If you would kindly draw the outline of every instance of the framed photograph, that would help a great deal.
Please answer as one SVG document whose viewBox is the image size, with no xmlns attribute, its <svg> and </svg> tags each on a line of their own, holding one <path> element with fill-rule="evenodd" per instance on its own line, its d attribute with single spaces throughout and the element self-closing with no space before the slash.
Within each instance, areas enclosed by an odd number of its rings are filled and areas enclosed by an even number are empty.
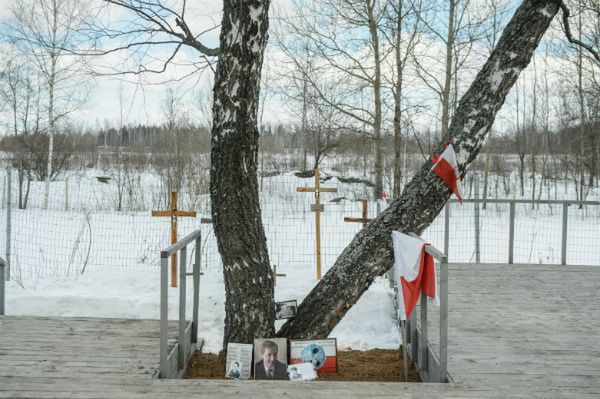
<svg viewBox="0 0 600 399">
<path fill-rule="evenodd" d="M 276 320 L 292 318 L 296 316 L 297 312 L 297 300 L 288 300 L 290 301 L 275 302 L 276 310 Z"/>
<path fill-rule="evenodd" d="M 313 380 L 317 379 L 317 374 L 314 368 L 312 363 L 305 362 L 307 363 L 303 363 L 289 364 L 288 368 L 289 381 L 306 381 Z"/>
<path fill-rule="evenodd" d="M 254 340 L 254 378 L 257 380 L 287 380 L 287 339 L 283 338 L 260 338 Z"/>
<path fill-rule="evenodd" d="M 228 343 L 227 348 L 227 352 L 225 376 L 227 378 L 246 380 L 250 379 L 251 373 L 252 355 L 253 345 L 251 344 Z"/>
<path fill-rule="evenodd" d="M 294 340 L 290 341 L 290 364 L 294 365 L 300 363 L 311 363 L 317 372 L 337 372 L 337 340 L 334 338 L 327 338 L 329 339 L 315 340 Z"/>
</svg>

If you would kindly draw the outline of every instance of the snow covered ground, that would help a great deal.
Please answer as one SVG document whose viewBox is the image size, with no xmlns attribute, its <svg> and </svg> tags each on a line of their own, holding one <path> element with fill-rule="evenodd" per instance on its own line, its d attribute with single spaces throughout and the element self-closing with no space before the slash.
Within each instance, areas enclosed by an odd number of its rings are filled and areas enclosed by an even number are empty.
<svg viewBox="0 0 600 399">
<path fill-rule="evenodd" d="M 6 314 L 15 315 L 109 317 L 144 319 L 159 319 L 159 285 L 160 277 L 158 269 L 150 268 L 146 270 L 123 271 L 101 270 L 87 272 L 74 278 L 40 278 L 34 281 L 26 280 L 25 285 L 32 288 L 24 289 L 13 281 L 7 285 Z M 393 316 L 393 294 L 386 279 L 378 279 L 333 331 L 330 337 L 336 337 L 340 348 L 350 347 L 356 349 L 381 348 L 397 348 L 399 344 L 398 331 L 395 327 Z M 199 337 L 205 340 L 205 351 L 220 352 L 222 345 L 224 310 L 224 287 L 222 273 L 210 273 L 202 276 L 200 288 Z M 276 290 L 276 300 L 302 300 L 315 283 L 315 279 L 307 273 L 296 273 L 285 278 L 279 278 Z M 178 317 L 178 288 L 169 288 L 169 317 L 175 321 Z M 191 284 L 188 284 L 187 297 L 188 304 L 192 303 Z M 191 308 L 187 317 L 191 320 Z M 283 321 L 278 321 L 276 327 L 281 325 Z"/>
<path fill-rule="evenodd" d="M 124 204 L 138 204 L 121 212 L 115 211 L 115 184 L 101 184 L 96 178 L 100 171 L 89 170 L 72 176 L 67 186 L 64 181 L 53 182 L 49 210 L 41 210 L 43 184 L 32 184 L 31 202 L 27 210 L 12 209 L 12 278 L 7 287 L 7 314 L 61 316 L 116 317 L 157 319 L 159 315 L 159 250 L 169 245 L 169 222 L 167 218 L 152 218 L 149 211 L 161 207 L 159 193 L 164 190 L 154 176 L 143 173 L 138 182 L 138 192 L 134 202 L 125 195 Z M 314 253 L 314 215 L 308 208 L 314 200 L 313 194 L 296 192 L 296 187 L 314 185 L 314 179 L 302 179 L 287 173 L 262 180 L 261 206 L 271 261 L 287 277 L 278 279 L 275 294 L 277 300 L 302 300 L 316 283 Z M 393 316 L 393 293 L 385 279 L 374 283 L 331 334 L 338 339 L 338 346 L 362 349 L 399 347 L 399 338 Z M 529 205 L 518 205 L 515 226 L 515 263 L 560 263 L 562 208 L 542 206 L 533 211 Z M 360 200 L 371 193 L 371 189 L 361 184 L 342 183 L 335 177 L 322 184 L 327 187 L 338 187 L 338 193 L 322 195 L 325 211 L 321 218 L 323 265 L 326 271 L 360 228 L 360 224 L 343 222 L 344 216 L 361 216 Z M 205 340 L 207 350 L 216 352 L 221 349 L 224 313 L 224 287 L 219 256 L 210 226 L 203 225 L 202 270 L 199 336 Z M 596 243 L 600 241 L 600 206 L 580 210 L 573 206 L 569 210 L 569 234 L 567 258 L 569 264 L 600 264 Z M 490 205 L 481 215 L 481 261 L 505 263 L 508 257 L 508 205 Z M 473 204 L 452 205 L 451 220 L 450 260 L 456 262 L 473 262 L 475 250 Z M 200 218 L 210 215 L 208 195 L 192 195 L 188 193 L 180 206 L 187 211 L 191 207 L 199 212 L 198 218 L 179 219 L 179 237 L 199 227 Z M 443 213 L 423 235 L 435 246 L 443 250 Z M 178 290 L 170 289 L 170 311 L 171 318 L 177 319 Z M 5 253 L 5 229 L 0 227 L 0 252 Z M 0 211 L 0 221 L 6 221 L 6 208 Z M 369 205 L 369 216 L 375 215 L 375 204 Z"/>
</svg>

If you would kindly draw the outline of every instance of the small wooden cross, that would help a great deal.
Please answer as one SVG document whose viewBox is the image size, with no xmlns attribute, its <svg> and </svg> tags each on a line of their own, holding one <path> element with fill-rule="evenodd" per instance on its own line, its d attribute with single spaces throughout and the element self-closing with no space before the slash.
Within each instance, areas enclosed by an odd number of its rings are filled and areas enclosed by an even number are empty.
<svg viewBox="0 0 600 399">
<path fill-rule="evenodd" d="M 277 265 L 273 265 L 272 272 L 273 279 L 273 283 L 274 287 L 276 285 L 277 277 L 286 277 L 286 274 L 278 274 L 277 271 Z"/>
<path fill-rule="evenodd" d="M 363 198 L 362 203 L 362 218 L 346 217 L 344 217 L 344 221 L 347 222 L 359 222 L 363 224 L 363 227 L 367 225 L 368 223 L 372 221 L 372 219 L 368 218 L 368 200 Z"/>
<path fill-rule="evenodd" d="M 171 217 L 171 244 L 175 244 L 177 241 L 177 217 L 196 217 L 196 212 L 181 211 L 177 209 L 177 192 L 171 192 L 171 209 L 162 211 L 152 211 L 152 217 Z M 177 255 L 176 253 L 171 256 L 171 287 L 177 287 Z"/>
<path fill-rule="evenodd" d="M 337 188 L 326 188 L 320 186 L 320 173 L 318 169 L 315 169 L 314 173 L 315 181 L 315 187 L 296 187 L 297 192 L 315 192 L 315 203 L 310 205 L 311 206 L 310 210 L 315 212 L 316 238 L 316 250 L 317 272 L 317 280 L 321 280 L 321 256 L 320 233 L 320 213 L 324 211 L 324 205 L 320 203 L 320 192 L 329 192 L 333 193 L 337 192 Z"/>
</svg>

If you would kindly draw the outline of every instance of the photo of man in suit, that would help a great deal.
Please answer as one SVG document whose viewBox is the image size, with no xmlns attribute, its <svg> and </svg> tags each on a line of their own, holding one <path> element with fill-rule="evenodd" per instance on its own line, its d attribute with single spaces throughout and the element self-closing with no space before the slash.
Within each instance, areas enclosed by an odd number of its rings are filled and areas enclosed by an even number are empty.
<svg viewBox="0 0 600 399">
<path fill-rule="evenodd" d="M 261 343 L 260 348 L 261 360 L 254 364 L 254 372 L 256 380 L 287 380 L 287 365 L 277 359 L 279 349 L 277 344 L 274 341 L 266 340 Z"/>
</svg>

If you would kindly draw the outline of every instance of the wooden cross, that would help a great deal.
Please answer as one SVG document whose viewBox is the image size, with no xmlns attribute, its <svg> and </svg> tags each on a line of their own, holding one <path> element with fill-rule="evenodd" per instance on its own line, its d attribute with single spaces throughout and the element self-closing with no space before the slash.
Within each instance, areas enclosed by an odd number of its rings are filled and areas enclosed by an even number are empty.
<svg viewBox="0 0 600 399">
<path fill-rule="evenodd" d="M 363 227 L 367 225 L 370 221 L 371 223 L 372 219 L 368 218 L 368 200 L 363 198 L 362 203 L 362 218 L 346 217 L 344 217 L 344 221 L 347 222 L 358 222 L 363 224 Z"/>
<path fill-rule="evenodd" d="M 171 192 L 171 209 L 163 211 L 152 211 L 152 217 L 171 217 L 171 244 L 175 244 L 177 241 L 177 217 L 196 217 L 196 212 L 191 212 L 181 211 L 177 209 L 177 192 Z M 171 256 L 171 287 L 177 287 L 177 255 L 176 253 Z"/>
<path fill-rule="evenodd" d="M 277 271 L 277 265 L 273 265 L 272 273 L 273 279 L 273 283 L 274 287 L 276 285 L 277 277 L 286 277 L 286 274 L 278 274 Z"/>
<path fill-rule="evenodd" d="M 296 187 L 297 192 L 315 192 L 315 203 L 310 205 L 310 210 L 315 212 L 316 238 L 316 250 L 317 272 L 317 280 L 321 280 L 321 256 L 320 233 L 320 213 L 324 211 L 324 205 L 320 203 L 320 192 L 328 192 L 333 193 L 337 192 L 337 188 L 326 188 L 320 186 L 320 173 L 318 169 L 315 169 L 314 173 L 315 181 L 315 187 Z"/>
</svg>

